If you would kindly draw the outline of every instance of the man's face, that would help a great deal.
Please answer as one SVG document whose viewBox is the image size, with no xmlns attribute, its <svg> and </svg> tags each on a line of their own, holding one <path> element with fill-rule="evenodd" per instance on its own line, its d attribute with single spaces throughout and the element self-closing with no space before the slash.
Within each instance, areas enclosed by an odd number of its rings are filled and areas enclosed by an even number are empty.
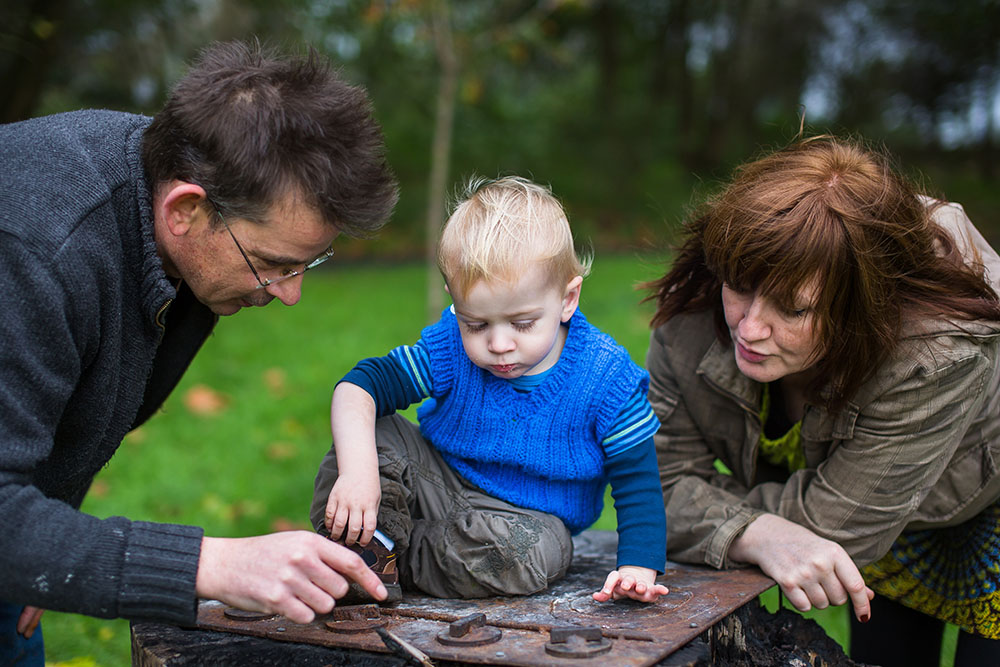
<svg viewBox="0 0 1000 667">
<path fill-rule="evenodd" d="M 262 287 L 249 266 L 248 260 L 262 280 L 274 280 L 292 271 L 302 271 L 306 264 L 324 253 L 338 233 L 334 227 L 325 223 L 315 211 L 295 197 L 287 197 L 273 206 L 265 225 L 238 218 L 226 218 L 231 233 L 221 224 L 213 226 L 206 206 L 202 206 L 191 229 L 177 246 L 170 258 L 178 274 L 189 285 L 196 297 L 218 315 L 231 315 L 245 307 L 266 305 L 276 298 L 286 305 L 294 305 L 301 298 L 302 274 Z M 247 254 L 245 259 L 239 248 Z"/>
</svg>

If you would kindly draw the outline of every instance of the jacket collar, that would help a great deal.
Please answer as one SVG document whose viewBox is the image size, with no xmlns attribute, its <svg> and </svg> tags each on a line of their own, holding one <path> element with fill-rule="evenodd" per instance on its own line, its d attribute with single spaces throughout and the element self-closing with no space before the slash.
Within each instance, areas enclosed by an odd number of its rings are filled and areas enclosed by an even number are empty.
<svg viewBox="0 0 1000 667">
<path fill-rule="evenodd" d="M 734 398 L 746 409 L 752 412 L 756 412 L 761 400 L 761 385 L 742 374 L 736 364 L 732 345 L 724 343 L 715 338 L 698 365 L 696 373 L 701 376 L 712 386 L 717 390 Z"/>
<path fill-rule="evenodd" d="M 128 137 L 126 147 L 126 156 L 131 176 L 138 222 L 137 234 L 141 249 L 141 268 L 139 272 L 142 282 L 140 286 L 143 310 L 151 323 L 155 323 L 158 313 L 168 302 L 176 297 L 176 290 L 163 269 L 162 262 L 156 248 L 151 187 L 146 178 L 145 171 L 142 161 L 142 140 L 147 124 L 135 129 Z"/>
</svg>

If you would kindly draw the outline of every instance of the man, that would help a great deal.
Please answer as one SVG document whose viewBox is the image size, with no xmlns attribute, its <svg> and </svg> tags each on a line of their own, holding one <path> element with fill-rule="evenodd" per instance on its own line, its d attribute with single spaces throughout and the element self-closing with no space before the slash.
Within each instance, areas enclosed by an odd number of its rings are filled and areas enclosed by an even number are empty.
<svg viewBox="0 0 1000 667">
<path fill-rule="evenodd" d="M 144 618 L 184 624 L 195 621 L 197 598 L 215 598 L 246 609 L 276 612 L 302 623 L 329 611 L 353 579 L 381 600 L 385 588 L 356 554 L 311 532 L 292 532 L 241 539 L 210 538 L 197 527 L 94 518 L 77 511 L 90 483 L 129 431 L 156 412 L 220 317 L 276 299 L 289 306 L 299 301 L 303 272 L 332 255 L 331 242 L 339 233 L 366 237 L 382 226 L 397 201 L 396 183 L 384 159 L 384 142 L 365 93 L 345 83 L 313 52 L 302 58 L 283 58 L 253 45 L 230 43 L 208 48 L 154 119 L 110 111 L 80 111 L 0 126 L 0 412 L 0 597 L 0 663 L 26 652 L 41 661 L 40 610 L 47 608 L 105 617 Z"/>
</svg>

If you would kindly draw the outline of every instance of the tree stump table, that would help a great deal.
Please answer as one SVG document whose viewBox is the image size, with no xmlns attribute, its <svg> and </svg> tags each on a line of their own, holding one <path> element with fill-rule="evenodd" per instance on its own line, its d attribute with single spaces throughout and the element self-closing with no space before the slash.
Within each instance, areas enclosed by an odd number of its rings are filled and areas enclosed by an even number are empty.
<svg viewBox="0 0 1000 667">
<path fill-rule="evenodd" d="M 405 593 L 402 602 L 388 608 L 369 605 L 335 608 L 333 613 L 304 626 L 277 615 L 248 614 L 211 600 L 200 603 L 197 626 L 190 628 L 139 622 L 132 624 L 132 664 L 138 667 L 177 667 L 210 664 L 249 667 L 277 665 L 317 666 L 350 665 L 392 666 L 411 664 L 440 665 L 558 665 L 572 667 L 590 664 L 633 666 L 769 665 L 854 666 L 818 625 L 786 609 L 772 615 L 758 605 L 757 596 L 775 583 L 755 569 L 720 571 L 671 563 L 661 579 L 671 592 L 652 605 L 626 600 L 598 604 L 590 596 L 615 564 L 616 533 L 590 530 L 574 539 L 574 559 L 568 575 L 548 590 L 528 597 L 500 597 L 475 600 L 446 600 Z"/>
</svg>

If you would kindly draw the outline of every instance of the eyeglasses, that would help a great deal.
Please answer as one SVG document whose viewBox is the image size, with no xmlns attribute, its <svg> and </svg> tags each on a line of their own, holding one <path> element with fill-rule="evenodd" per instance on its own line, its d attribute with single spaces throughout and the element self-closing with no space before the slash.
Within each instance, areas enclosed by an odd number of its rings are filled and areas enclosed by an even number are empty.
<svg viewBox="0 0 1000 667">
<path fill-rule="evenodd" d="M 334 250 L 332 246 L 328 247 L 322 254 L 304 266 L 302 270 L 284 269 L 278 277 L 274 278 L 262 278 L 260 274 L 255 268 L 241 245 L 236 238 L 223 215 L 219 212 L 217 207 L 213 207 L 224 225 L 257 281 L 259 285 L 254 289 L 263 289 L 269 286 L 303 274 L 307 271 L 317 267 L 331 258 L 334 254 Z"/>
</svg>

